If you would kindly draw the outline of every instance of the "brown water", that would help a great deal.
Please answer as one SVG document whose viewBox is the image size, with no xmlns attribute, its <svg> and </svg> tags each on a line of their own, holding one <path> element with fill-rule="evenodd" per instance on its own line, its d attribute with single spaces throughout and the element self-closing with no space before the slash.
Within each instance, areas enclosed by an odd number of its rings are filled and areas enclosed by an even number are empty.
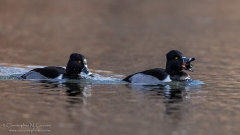
<svg viewBox="0 0 240 135">
<path fill-rule="evenodd" d="M 21 80 L 3 78 L 0 82 L 0 124 L 7 124 L 0 127 L 1 134 L 30 134 L 28 133 L 12 133 L 8 131 L 15 129 L 19 131 L 33 129 L 28 127 L 20 128 L 13 125 L 34 124 L 39 126 L 34 129 L 42 130 L 46 133 L 35 132 L 31 134 L 72 135 L 76 134 L 97 135 L 119 135 L 154 135 L 158 134 L 175 135 L 240 135 L 240 74 L 240 61 L 238 57 L 240 53 L 240 29 L 239 25 L 240 19 L 240 2 L 236 0 L 194 0 L 169 1 L 159 0 L 106 0 L 102 1 L 76 0 L 72 1 L 54 0 L 23 0 L 19 1 L 9 0 L 2 0 L 0 6 L 0 57 L 1 65 L 0 70 L 2 75 L 26 72 L 30 69 L 25 65 L 65 65 L 71 52 L 83 53 L 88 60 L 88 66 L 95 73 L 106 76 L 121 75 L 128 75 L 135 72 L 157 67 L 165 68 L 165 54 L 170 50 L 175 49 L 181 51 L 188 57 L 196 57 L 194 64 L 195 73 L 190 73 L 192 79 L 205 83 L 192 85 L 176 84 L 157 86 L 138 86 L 119 83 L 92 82 L 84 83 L 78 82 L 70 83 L 25 81 Z M 20 70 L 16 64 L 22 64 Z M 48 127 L 39 127 L 41 123 Z M 102 69 L 106 72 L 98 72 Z"/>
</svg>

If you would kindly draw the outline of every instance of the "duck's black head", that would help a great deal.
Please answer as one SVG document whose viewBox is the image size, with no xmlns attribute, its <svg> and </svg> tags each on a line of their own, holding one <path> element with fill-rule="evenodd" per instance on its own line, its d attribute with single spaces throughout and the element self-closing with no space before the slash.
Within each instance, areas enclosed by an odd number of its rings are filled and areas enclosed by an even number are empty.
<svg viewBox="0 0 240 135">
<path fill-rule="evenodd" d="M 89 70 L 87 66 L 87 62 L 86 58 L 82 55 L 77 53 L 72 53 L 70 56 L 69 60 L 66 67 L 66 75 L 69 76 L 77 76 L 79 77 L 81 72 L 85 72 L 84 73 L 91 76 L 92 74 Z"/>
<path fill-rule="evenodd" d="M 193 71 L 192 68 L 191 62 L 195 60 L 195 58 L 188 58 L 184 57 L 184 55 L 180 52 L 176 50 L 171 50 L 173 51 L 168 52 L 166 56 L 167 60 L 166 67 L 166 72 L 170 75 L 175 75 L 181 73 L 183 69 L 191 71 Z"/>
</svg>

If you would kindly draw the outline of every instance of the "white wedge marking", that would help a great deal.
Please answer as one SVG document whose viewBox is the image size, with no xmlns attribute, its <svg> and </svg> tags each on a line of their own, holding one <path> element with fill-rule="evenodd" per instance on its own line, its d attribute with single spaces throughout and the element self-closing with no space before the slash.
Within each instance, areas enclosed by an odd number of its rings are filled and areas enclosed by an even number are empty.
<svg viewBox="0 0 240 135">
<path fill-rule="evenodd" d="M 64 74 L 60 74 L 59 76 L 54 79 L 62 79 L 63 75 Z"/>
</svg>

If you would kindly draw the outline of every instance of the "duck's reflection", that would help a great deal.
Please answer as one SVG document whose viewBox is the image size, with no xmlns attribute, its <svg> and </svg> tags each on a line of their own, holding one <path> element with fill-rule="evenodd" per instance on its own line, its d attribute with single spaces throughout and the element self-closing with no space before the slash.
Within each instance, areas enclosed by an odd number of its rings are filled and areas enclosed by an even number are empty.
<svg viewBox="0 0 240 135">
<path fill-rule="evenodd" d="M 67 83 L 63 84 L 66 86 L 66 92 L 68 96 L 77 96 L 79 95 L 83 97 L 90 97 L 91 95 L 91 85 L 86 85 L 75 83 Z"/>
<path fill-rule="evenodd" d="M 188 86 L 180 86 L 162 85 L 128 85 L 126 86 L 131 88 L 131 89 L 146 93 L 147 93 L 147 96 L 151 97 L 156 99 L 156 97 L 164 97 L 158 99 L 164 99 L 163 102 L 165 106 L 166 112 L 166 114 L 173 115 L 178 113 L 182 110 L 184 105 L 186 105 L 188 101 L 187 100 L 189 88 Z"/>
<path fill-rule="evenodd" d="M 62 108 L 64 109 L 64 113 L 62 113 L 66 116 L 69 123 L 73 123 L 79 121 L 79 112 L 88 112 L 87 105 L 88 107 L 88 99 L 92 94 L 92 85 L 90 84 L 82 83 L 78 81 L 67 81 L 63 82 L 55 81 L 50 81 L 46 80 L 48 81 L 38 81 L 38 83 L 33 83 L 35 84 L 39 87 L 40 85 L 40 89 L 39 94 L 43 94 L 42 96 L 46 95 L 50 95 L 51 99 L 51 104 L 56 104 L 57 109 Z M 45 98 L 44 102 L 49 102 L 49 98 Z M 77 125 L 78 128 L 81 128 L 81 125 Z"/>
<path fill-rule="evenodd" d="M 81 102 L 85 105 L 87 104 L 85 100 L 84 101 L 84 97 L 90 97 L 91 95 L 91 85 L 86 85 L 75 83 L 65 83 L 64 86 L 65 84 L 66 91 L 66 95 L 69 96 L 67 101 L 72 104 L 78 103 Z M 81 97 L 79 98 L 76 97 Z"/>
<path fill-rule="evenodd" d="M 84 100 L 85 97 L 90 97 L 91 95 L 91 87 L 93 87 L 89 84 L 84 84 L 76 82 L 60 82 L 62 83 L 55 81 L 42 80 L 40 81 L 36 81 L 38 82 L 37 84 L 41 86 L 42 90 L 38 92 L 40 93 L 38 94 L 56 95 L 66 95 L 67 97 L 67 102 L 71 103 L 69 104 L 81 103 L 86 104 L 86 102 Z"/>
</svg>

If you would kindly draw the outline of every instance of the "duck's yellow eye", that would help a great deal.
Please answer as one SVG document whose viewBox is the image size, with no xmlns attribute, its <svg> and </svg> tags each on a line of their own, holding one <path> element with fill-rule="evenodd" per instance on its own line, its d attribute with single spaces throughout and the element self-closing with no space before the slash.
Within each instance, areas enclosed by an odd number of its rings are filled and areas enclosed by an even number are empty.
<svg viewBox="0 0 240 135">
<path fill-rule="evenodd" d="M 178 60 L 178 57 L 175 57 L 176 60 Z"/>
<path fill-rule="evenodd" d="M 80 59 L 79 61 L 78 59 L 78 63 L 81 63 Z"/>
</svg>

